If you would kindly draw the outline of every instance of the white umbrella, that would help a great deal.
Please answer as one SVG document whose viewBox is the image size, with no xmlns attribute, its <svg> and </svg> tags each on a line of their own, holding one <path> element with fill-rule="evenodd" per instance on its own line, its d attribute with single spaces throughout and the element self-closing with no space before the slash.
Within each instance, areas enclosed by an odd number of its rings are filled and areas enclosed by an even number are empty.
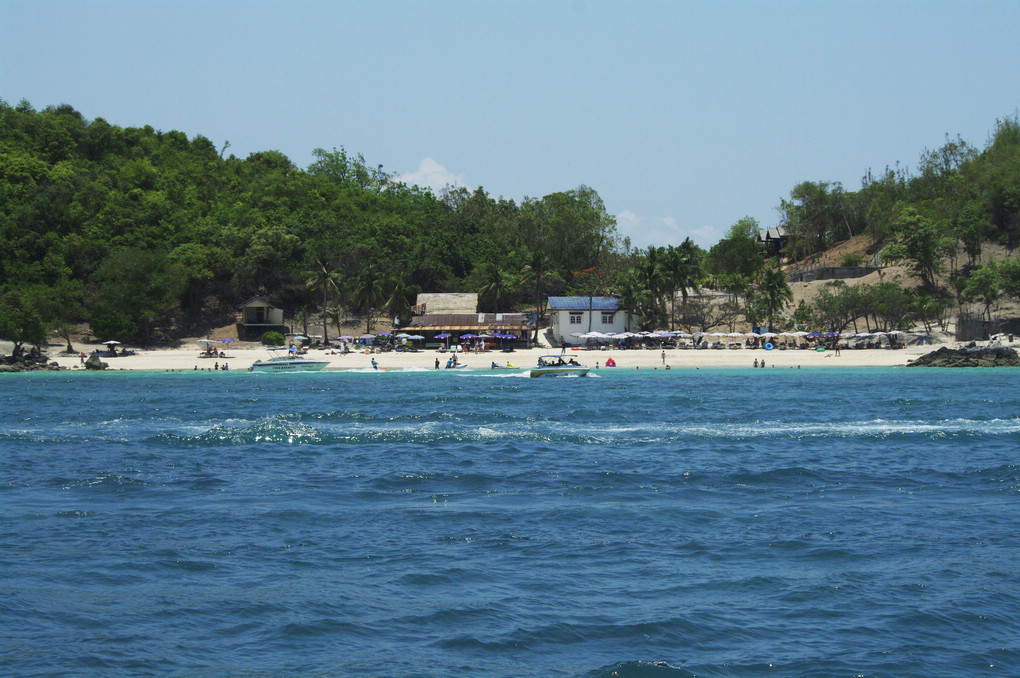
<svg viewBox="0 0 1020 678">
<path fill-rule="evenodd" d="M 121 342 L 113 340 L 110 340 L 102 343 L 105 345 L 119 345 Z"/>
<path fill-rule="evenodd" d="M 308 337 L 301 335 L 295 335 L 291 337 L 293 340 L 300 341 L 307 341 Z"/>
<path fill-rule="evenodd" d="M 208 344 L 219 343 L 214 340 L 208 339 L 200 339 L 195 342 L 198 343 L 204 343 Z M 104 342 L 107 343 L 120 343 L 118 342 Z"/>
</svg>

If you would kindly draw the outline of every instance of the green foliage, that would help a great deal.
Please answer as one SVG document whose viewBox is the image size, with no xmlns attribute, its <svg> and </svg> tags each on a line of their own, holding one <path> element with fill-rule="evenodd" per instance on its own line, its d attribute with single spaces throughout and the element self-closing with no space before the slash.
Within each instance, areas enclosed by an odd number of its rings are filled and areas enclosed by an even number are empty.
<svg viewBox="0 0 1020 678">
<path fill-rule="evenodd" d="M 904 207 L 900 216 L 892 225 L 894 241 L 886 246 L 882 253 L 882 259 L 889 261 L 904 261 L 912 272 L 920 277 L 924 285 L 931 289 L 937 287 L 936 277 L 944 270 L 944 261 L 954 249 L 954 241 L 949 237 L 943 224 L 922 216 L 914 207 Z"/>
<path fill-rule="evenodd" d="M 487 309 L 508 310 L 531 305 L 541 314 L 548 294 L 615 293 L 654 324 L 673 327 L 693 311 L 687 297 L 708 272 L 733 291 L 732 304 L 761 295 L 749 286 L 764 266 L 756 219 L 740 219 L 707 254 L 688 241 L 638 252 L 618 236 L 614 219 L 595 190 L 584 185 L 516 203 L 488 195 L 484 189 L 452 188 L 441 193 L 403 184 L 393 175 L 342 148 L 314 150 L 314 160 L 304 171 L 278 151 L 261 151 L 241 159 L 218 151 L 209 139 L 146 127 L 122 129 L 99 118 L 89 121 L 67 104 L 36 111 L 26 100 L 13 106 L 0 102 L 0 295 L 16 292 L 29 298 L 44 324 L 66 327 L 85 318 L 102 338 L 150 340 L 205 321 L 223 321 L 240 300 L 263 293 L 288 311 L 307 307 L 328 325 L 330 308 L 341 306 L 371 322 L 371 308 L 405 319 L 412 291 L 477 291 Z M 869 171 L 856 194 L 832 182 L 801 182 L 780 207 L 790 240 L 787 254 L 805 255 L 862 232 L 895 239 L 886 253 L 912 263 L 930 287 L 943 269 L 949 243 L 961 242 L 972 264 L 979 260 L 986 238 L 1015 247 L 1020 241 L 1020 126 L 1015 116 L 999 121 L 987 147 L 980 151 L 955 138 L 922 156 L 917 177 L 897 168 L 873 177 Z M 911 239 L 932 230 L 930 252 Z M 783 304 L 766 303 L 765 316 L 776 316 Z"/>
<path fill-rule="evenodd" d="M 745 217 L 731 227 L 727 236 L 709 250 L 705 264 L 707 271 L 715 275 L 736 274 L 752 277 L 764 266 L 764 257 L 758 237 L 759 227 L 758 221 L 751 217 Z"/>
<path fill-rule="evenodd" d="M 282 333 L 275 331 L 267 331 L 261 336 L 260 340 L 263 345 L 277 347 L 285 345 L 285 338 Z"/>
<path fill-rule="evenodd" d="M 20 291 L 6 293 L 0 299 L 0 337 L 13 342 L 13 355 L 20 355 L 23 351 L 23 345 L 27 343 L 38 345 L 45 343 L 48 328 L 34 302 L 29 294 Z"/>
<path fill-rule="evenodd" d="M 841 259 L 840 266 L 845 267 L 857 267 L 861 265 L 865 259 L 865 256 L 859 253 L 845 253 Z"/>
</svg>

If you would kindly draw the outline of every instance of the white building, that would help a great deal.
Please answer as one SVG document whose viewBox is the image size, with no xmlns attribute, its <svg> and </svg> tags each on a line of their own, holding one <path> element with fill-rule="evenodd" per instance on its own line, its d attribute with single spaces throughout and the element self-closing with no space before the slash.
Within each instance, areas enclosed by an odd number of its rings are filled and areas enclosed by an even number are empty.
<svg viewBox="0 0 1020 678">
<path fill-rule="evenodd" d="M 614 297 L 550 297 L 548 301 L 548 309 L 551 316 L 551 328 L 554 340 L 558 342 L 564 342 L 569 345 L 583 345 L 588 341 L 578 336 L 591 332 L 599 332 L 605 334 L 613 334 L 629 331 L 634 323 L 634 319 L 618 307 L 618 299 Z"/>
</svg>

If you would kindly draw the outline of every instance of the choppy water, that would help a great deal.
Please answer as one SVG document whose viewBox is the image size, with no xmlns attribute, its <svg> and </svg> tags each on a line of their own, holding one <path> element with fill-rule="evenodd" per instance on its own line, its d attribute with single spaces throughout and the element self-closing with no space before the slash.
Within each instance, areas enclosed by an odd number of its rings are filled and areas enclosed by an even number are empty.
<svg viewBox="0 0 1020 678">
<path fill-rule="evenodd" d="M 207 676 L 233 675 L 681 677 L 686 676 L 1020 676 L 1020 371 L 808 370 L 601 371 L 598 378 L 535 380 L 487 372 L 260 375 L 246 373 L 3 375 L 0 384 L 0 675 Z"/>
</svg>

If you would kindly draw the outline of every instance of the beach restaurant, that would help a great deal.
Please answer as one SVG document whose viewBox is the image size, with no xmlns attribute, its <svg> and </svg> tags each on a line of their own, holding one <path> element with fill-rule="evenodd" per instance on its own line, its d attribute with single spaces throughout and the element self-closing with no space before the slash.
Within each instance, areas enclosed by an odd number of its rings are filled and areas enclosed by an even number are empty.
<svg viewBox="0 0 1020 678">
<path fill-rule="evenodd" d="M 492 340 L 492 344 L 512 346 L 529 341 L 529 331 L 535 328 L 524 313 L 443 313 L 418 315 L 411 318 L 411 322 L 403 330 L 425 336 L 426 348 L 437 348 L 441 345 L 453 345 L 462 344 L 461 340 Z"/>
</svg>

